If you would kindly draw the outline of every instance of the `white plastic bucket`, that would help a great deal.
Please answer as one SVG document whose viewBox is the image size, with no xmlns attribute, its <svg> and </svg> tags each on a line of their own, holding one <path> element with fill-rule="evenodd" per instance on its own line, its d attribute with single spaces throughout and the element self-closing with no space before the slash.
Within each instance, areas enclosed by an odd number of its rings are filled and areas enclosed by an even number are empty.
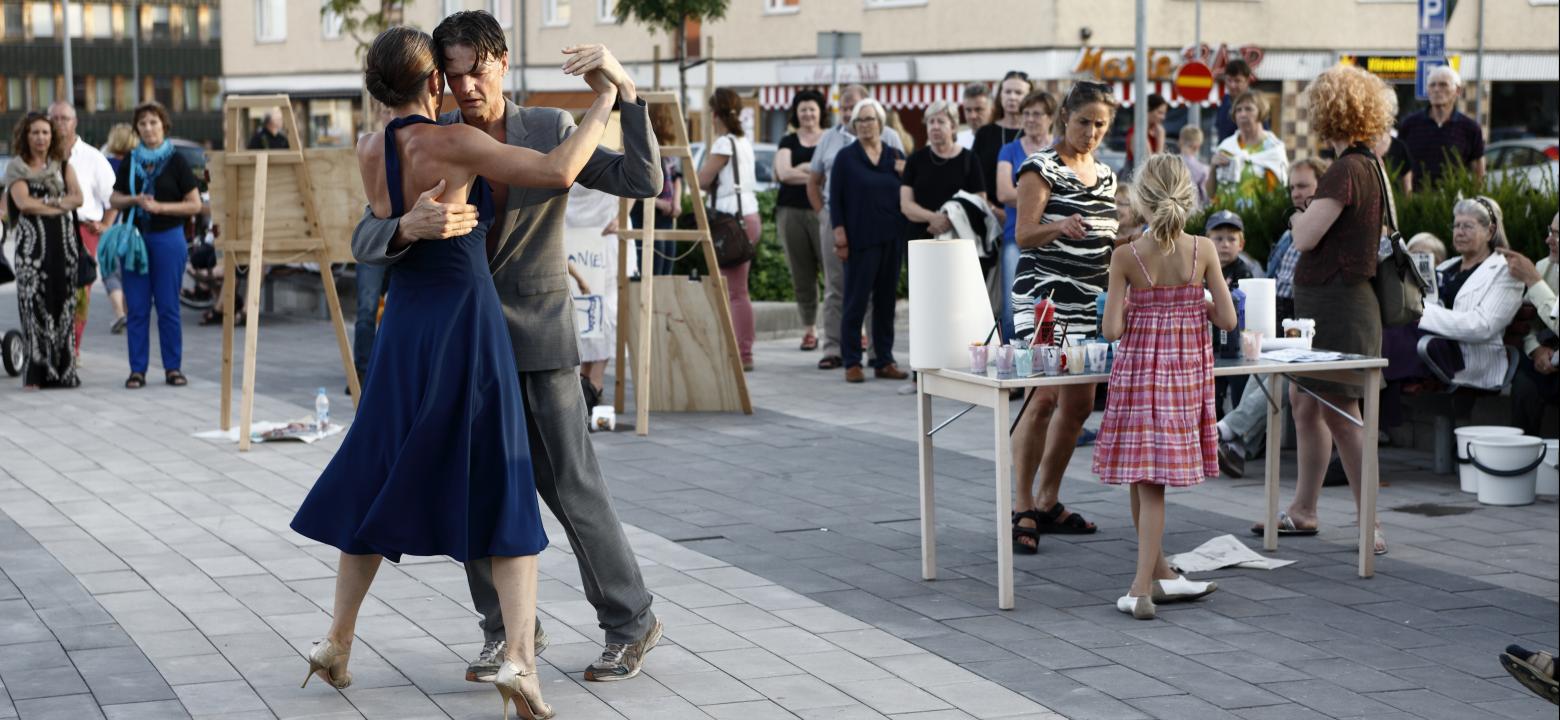
<svg viewBox="0 0 1560 720">
<path fill-rule="evenodd" d="M 1524 433 L 1519 427 L 1476 425 L 1456 428 L 1454 432 L 1458 465 L 1458 472 L 1461 492 L 1475 494 L 1479 491 L 1477 472 L 1469 462 L 1468 448 L 1471 441 L 1480 436 L 1519 436 Z"/>
<path fill-rule="evenodd" d="M 1560 439 L 1546 439 L 1545 443 L 1546 449 L 1543 462 L 1538 469 L 1536 488 L 1537 495 L 1560 495 Z"/>
<path fill-rule="evenodd" d="M 1481 436 L 1471 441 L 1468 448 L 1470 463 L 1478 475 L 1478 500 L 1481 504 L 1507 506 L 1532 504 L 1535 500 L 1537 471 L 1547 453 L 1544 441 L 1538 437 L 1522 436 Z"/>
</svg>

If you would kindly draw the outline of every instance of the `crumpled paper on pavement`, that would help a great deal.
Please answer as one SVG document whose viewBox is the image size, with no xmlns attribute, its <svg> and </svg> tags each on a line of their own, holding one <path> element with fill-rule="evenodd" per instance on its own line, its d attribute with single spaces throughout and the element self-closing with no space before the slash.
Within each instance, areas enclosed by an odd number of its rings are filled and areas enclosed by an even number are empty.
<svg viewBox="0 0 1560 720">
<path fill-rule="evenodd" d="M 1192 551 L 1171 556 L 1168 560 L 1172 568 L 1182 573 L 1211 571 L 1227 567 L 1234 567 L 1269 570 L 1280 568 L 1292 564 L 1297 561 L 1279 559 L 1262 556 L 1247 546 L 1233 535 L 1226 534 L 1210 539 Z"/>
<path fill-rule="evenodd" d="M 251 423 L 251 442 L 297 441 L 309 444 L 344 431 L 346 426 L 333 422 L 328 424 L 321 433 L 312 419 L 301 419 L 288 422 L 256 421 Z M 229 430 L 216 430 L 193 433 L 195 438 L 225 440 L 236 443 L 239 438 L 237 425 Z"/>
</svg>

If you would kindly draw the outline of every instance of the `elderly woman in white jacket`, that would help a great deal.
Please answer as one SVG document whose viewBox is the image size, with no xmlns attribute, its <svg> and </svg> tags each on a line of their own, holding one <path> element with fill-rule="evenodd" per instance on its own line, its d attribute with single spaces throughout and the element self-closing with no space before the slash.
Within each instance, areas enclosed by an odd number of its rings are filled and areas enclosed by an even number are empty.
<svg viewBox="0 0 1560 720">
<path fill-rule="evenodd" d="M 1499 389 L 1504 381 L 1510 364 L 1501 337 L 1522 304 L 1524 285 L 1507 271 L 1507 258 L 1497 251 L 1508 246 L 1499 205 L 1489 197 L 1478 196 L 1460 201 L 1454 206 L 1453 243 L 1457 255 L 1438 266 L 1440 304 L 1429 303 L 1419 323 L 1419 329 L 1457 342 L 1465 367 L 1452 378 L 1458 384 L 1481 389 Z"/>
</svg>

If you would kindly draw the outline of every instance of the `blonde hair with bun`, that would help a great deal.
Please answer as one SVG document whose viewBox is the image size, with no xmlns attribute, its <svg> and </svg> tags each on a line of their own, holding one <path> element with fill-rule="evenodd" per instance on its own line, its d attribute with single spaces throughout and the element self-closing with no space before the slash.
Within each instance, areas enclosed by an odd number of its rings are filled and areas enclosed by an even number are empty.
<svg viewBox="0 0 1560 720">
<path fill-rule="evenodd" d="M 1148 233 L 1166 255 L 1174 252 L 1175 242 L 1183 233 L 1188 219 L 1196 207 L 1197 197 L 1196 190 L 1184 161 L 1177 155 L 1155 154 L 1134 174 L 1130 196 L 1133 209 L 1150 224 Z"/>
</svg>

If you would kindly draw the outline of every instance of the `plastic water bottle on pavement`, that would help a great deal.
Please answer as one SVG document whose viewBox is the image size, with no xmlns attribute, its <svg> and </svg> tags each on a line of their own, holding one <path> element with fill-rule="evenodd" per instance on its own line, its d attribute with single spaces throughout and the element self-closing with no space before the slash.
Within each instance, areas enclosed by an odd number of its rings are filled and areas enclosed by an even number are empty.
<svg viewBox="0 0 1560 720">
<path fill-rule="evenodd" d="M 315 400 L 315 409 L 317 428 L 319 432 L 323 433 L 329 422 L 329 401 L 325 387 L 318 388 Z"/>
</svg>

